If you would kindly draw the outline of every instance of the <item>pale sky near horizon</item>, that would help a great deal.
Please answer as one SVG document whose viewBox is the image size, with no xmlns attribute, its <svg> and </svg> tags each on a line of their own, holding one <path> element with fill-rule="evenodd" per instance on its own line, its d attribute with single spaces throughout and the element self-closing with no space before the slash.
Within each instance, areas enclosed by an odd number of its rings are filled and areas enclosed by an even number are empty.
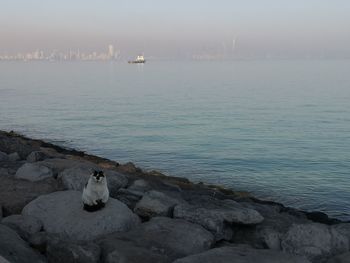
<svg viewBox="0 0 350 263">
<path fill-rule="evenodd" d="M 90 51 L 94 50 L 103 51 L 110 43 L 127 55 L 137 52 L 143 52 L 149 55 L 163 57 L 184 57 L 194 54 L 228 52 L 232 49 L 232 40 L 236 39 L 235 53 L 247 56 L 269 56 L 304 57 L 308 56 L 350 58 L 350 0 L 295 0 L 291 1 L 281 0 L 186 0 L 169 1 L 163 0 L 118 0 L 114 1 L 100 0 L 62 0 L 58 1 L 46 0 L 0 0 L 0 53 L 24 52 L 36 49 L 50 50 L 54 49 L 65 50 L 70 48 Z"/>
</svg>

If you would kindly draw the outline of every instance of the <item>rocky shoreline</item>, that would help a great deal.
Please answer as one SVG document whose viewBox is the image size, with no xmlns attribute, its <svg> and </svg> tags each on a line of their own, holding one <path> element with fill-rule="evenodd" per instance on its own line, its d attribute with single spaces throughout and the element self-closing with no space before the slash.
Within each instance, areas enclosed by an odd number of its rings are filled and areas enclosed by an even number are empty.
<svg viewBox="0 0 350 263">
<path fill-rule="evenodd" d="M 216 262 L 220 263 L 233 262 L 245 263 L 250 262 L 325 262 L 329 263 L 350 262 L 350 223 L 330 218 L 325 213 L 300 211 L 274 202 L 260 200 L 243 192 L 237 192 L 217 186 L 200 183 L 195 184 L 184 178 L 167 176 L 156 171 L 146 172 L 129 163 L 123 164 L 79 151 L 68 149 L 39 140 L 34 140 L 12 132 L 0 131 L 0 262 L 120 262 L 127 263 L 142 262 L 177 263 Z M 91 213 L 82 210 L 81 191 L 92 169 L 103 170 L 107 177 L 110 193 L 110 199 L 104 209 Z"/>
</svg>

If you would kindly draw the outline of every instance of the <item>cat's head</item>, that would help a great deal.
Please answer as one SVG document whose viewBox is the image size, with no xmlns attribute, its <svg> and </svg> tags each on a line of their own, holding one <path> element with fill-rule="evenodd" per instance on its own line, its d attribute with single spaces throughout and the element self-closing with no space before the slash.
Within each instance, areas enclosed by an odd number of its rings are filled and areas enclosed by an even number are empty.
<svg viewBox="0 0 350 263">
<path fill-rule="evenodd" d="M 94 181 L 95 182 L 99 183 L 104 181 L 105 180 L 105 176 L 103 172 L 104 171 L 96 171 L 95 169 L 91 175 L 91 177 Z"/>
</svg>

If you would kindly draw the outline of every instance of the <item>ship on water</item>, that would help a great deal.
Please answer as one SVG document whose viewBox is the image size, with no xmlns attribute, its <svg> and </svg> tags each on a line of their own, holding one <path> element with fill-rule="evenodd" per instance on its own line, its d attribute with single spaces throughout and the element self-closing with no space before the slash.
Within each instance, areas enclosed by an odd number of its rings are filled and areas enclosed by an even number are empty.
<svg viewBox="0 0 350 263">
<path fill-rule="evenodd" d="M 138 55 L 135 60 L 129 61 L 127 62 L 130 63 L 134 64 L 141 63 L 145 63 L 146 61 L 143 55 Z"/>
</svg>

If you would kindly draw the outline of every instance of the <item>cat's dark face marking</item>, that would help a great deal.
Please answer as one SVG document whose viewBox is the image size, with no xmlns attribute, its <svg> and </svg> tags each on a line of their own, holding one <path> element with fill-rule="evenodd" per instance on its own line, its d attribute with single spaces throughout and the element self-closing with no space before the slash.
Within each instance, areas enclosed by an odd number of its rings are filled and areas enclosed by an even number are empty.
<svg viewBox="0 0 350 263">
<path fill-rule="evenodd" d="M 92 175 L 93 179 L 97 182 L 101 182 L 105 177 L 104 173 L 102 172 L 104 171 L 94 171 Z"/>
</svg>

